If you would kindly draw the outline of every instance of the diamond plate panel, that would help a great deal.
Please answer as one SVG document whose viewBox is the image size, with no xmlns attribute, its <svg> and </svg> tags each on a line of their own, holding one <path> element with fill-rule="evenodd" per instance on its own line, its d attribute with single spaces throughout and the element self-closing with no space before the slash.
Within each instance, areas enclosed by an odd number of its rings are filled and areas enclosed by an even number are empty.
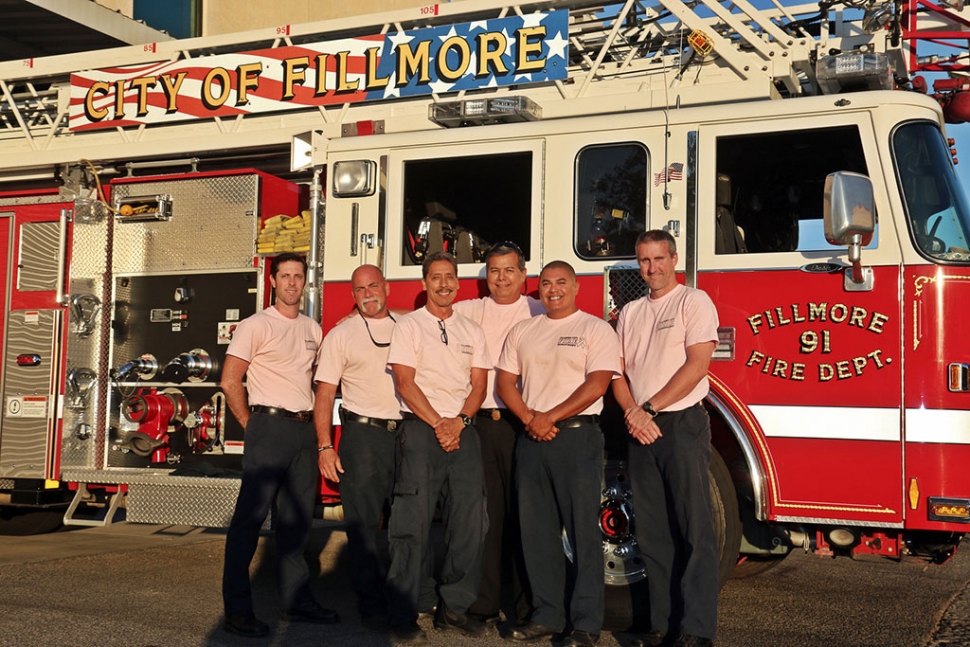
<svg viewBox="0 0 970 647">
<path fill-rule="evenodd" d="M 192 178 L 118 185 L 114 186 L 114 196 L 121 197 L 167 194 L 172 196 L 172 218 L 168 221 L 116 222 L 113 249 L 113 269 L 117 274 L 138 273 L 145 274 L 178 271 L 231 269 L 252 267 L 255 250 L 259 195 L 259 178 L 255 174 L 206 178 Z"/>
<path fill-rule="evenodd" d="M 127 520 L 136 523 L 172 524 L 223 528 L 228 527 L 232 517 L 241 479 L 209 479 L 197 478 L 190 484 L 146 484 L 130 485 L 127 497 Z M 178 477 L 172 480 L 183 481 L 190 477 Z"/>
<path fill-rule="evenodd" d="M 10 479 L 0 479 L 0 490 L 12 490 L 14 487 L 14 480 Z"/>
<path fill-rule="evenodd" d="M 20 246 L 18 262 L 18 289 L 23 292 L 40 291 L 52 291 L 57 289 L 57 262 L 52 262 L 57 256 L 60 226 L 59 222 L 22 223 L 20 233 Z"/>
<path fill-rule="evenodd" d="M 641 277 L 638 267 L 615 266 L 605 268 L 604 293 L 604 319 L 612 323 L 616 321 L 623 306 L 630 302 L 648 294 L 648 287 Z"/>
<path fill-rule="evenodd" d="M 47 459 L 53 422 L 52 412 L 54 408 L 53 377 L 59 366 L 55 350 L 60 331 L 60 312 L 55 310 L 31 311 L 12 311 L 8 319 L 6 356 L 3 395 L 3 427 L 0 436 L 0 475 L 10 478 L 47 478 Z M 36 355 L 40 358 L 36 365 L 19 365 L 17 355 Z"/>
<path fill-rule="evenodd" d="M 94 327 L 89 332 L 78 320 L 77 313 L 69 309 L 66 367 L 67 374 L 74 370 L 82 371 L 86 369 L 94 373 L 97 379 L 84 402 L 64 402 L 61 462 L 62 468 L 99 467 L 104 464 L 106 418 L 105 414 L 106 400 L 105 387 L 108 369 L 108 336 L 110 332 L 110 323 L 105 316 L 105 304 L 111 304 L 110 249 L 113 221 L 103 204 L 80 200 L 75 203 L 69 294 L 73 297 L 80 295 L 92 295 L 100 301 L 101 306 L 94 320 Z"/>
</svg>

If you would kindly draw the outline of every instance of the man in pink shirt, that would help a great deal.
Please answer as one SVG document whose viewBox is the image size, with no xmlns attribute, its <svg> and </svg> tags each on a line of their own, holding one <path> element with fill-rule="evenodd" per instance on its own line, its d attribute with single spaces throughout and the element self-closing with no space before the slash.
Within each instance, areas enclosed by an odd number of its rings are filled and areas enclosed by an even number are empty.
<svg viewBox="0 0 970 647">
<path fill-rule="evenodd" d="M 306 262 L 299 254 L 287 253 L 275 257 L 269 269 L 277 303 L 241 322 L 234 332 L 222 369 L 221 386 L 232 414 L 246 430 L 242 482 L 226 539 L 223 584 L 226 631 L 243 637 L 259 637 L 269 634 L 269 627 L 254 615 L 249 568 L 257 546 L 260 529 L 274 500 L 280 595 L 283 603 L 283 619 L 325 624 L 339 622 L 339 615 L 316 604 L 309 586 L 309 571 L 303 553 L 308 540 L 316 490 L 316 439 L 313 423 L 312 370 L 322 335 L 319 325 L 299 311 L 306 280 Z"/>
<path fill-rule="evenodd" d="M 426 306 L 400 318 L 392 333 L 388 361 L 393 373 L 403 420 L 399 438 L 400 465 L 395 485 L 389 528 L 391 564 L 388 576 L 389 611 L 391 628 L 397 641 L 412 644 L 424 643 L 428 639 L 417 623 L 419 598 L 431 549 L 430 528 L 437 502 L 442 498 L 442 515 L 446 525 L 446 552 L 438 588 L 440 598 L 434 618 L 435 628 L 475 637 L 484 633 L 485 625 L 465 613 L 478 595 L 486 523 L 484 483 L 480 443 L 472 421 L 484 399 L 489 364 L 484 333 L 479 325 L 452 310 L 458 289 L 457 262 L 451 254 L 439 252 L 428 255 L 422 267 L 423 281 L 427 296 Z"/>
<path fill-rule="evenodd" d="M 617 337 L 607 322 L 579 310 L 575 300 L 579 287 L 573 267 L 563 261 L 553 261 L 544 267 L 539 279 L 540 296 L 547 313 L 516 324 L 509 333 L 497 367 L 496 391 L 509 408 L 524 423 L 527 434 L 516 446 L 516 477 L 523 548 L 535 610 L 529 623 L 512 629 L 508 638 L 525 643 L 547 638 L 571 628 L 563 643 L 563 647 L 590 647 L 599 639 L 604 609 L 602 545 L 597 521 L 600 507 L 604 441 L 598 422 L 604 394 L 613 378 L 621 375 Z M 561 548 L 563 527 L 572 549 L 573 560 L 568 564 Z"/>
<path fill-rule="evenodd" d="M 612 382 L 617 402 L 624 411 L 630 438 L 628 463 L 635 510 L 637 540 L 644 554 L 648 583 L 651 631 L 632 645 L 675 645 L 679 647 L 703 647 L 712 645 L 716 630 L 719 555 L 711 517 L 708 476 L 711 434 L 709 418 L 701 402 L 708 392 L 707 370 L 717 343 L 718 314 L 707 293 L 678 284 L 675 274 L 677 257 L 675 240 L 667 231 L 653 230 L 640 234 L 635 248 L 641 273 L 651 293 L 624 306 L 617 327 L 626 379 Z"/>
<path fill-rule="evenodd" d="M 317 433 L 319 468 L 324 478 L 339 484 L 348 538 L 348 552 L 353 583 L 358 597 L 358 609 L 364 623 L 372 627 L 387 623 L 385 592 L 386 567 L 378 552 L 376 534 L 380 525 L 385 504 L 392 496 L 395 465 L 395 452 L 400 415 L 392 374 L 387 366 L 388 350 L 396 318 L 388 311 L 386 303 L 390 288 L 380 269 L 372 265 L 361 265 L 351 275 L 351 287 L 358 314 L 342 322 L 327 334 L 320 349 L 315 375 L 316 393 L 314 416 Z M 334 447 L 332 428 L 333 413 L 338 384 L 341 390 L 342 402 L 339 411 L 342 431 L 338 448 Z"/>
<path fill-rule="evenodd" d="M 488 621 L 497 619 L 504 597 L 514 606 L 515 620 L 525 620 L 530 612 L 524 569 L 513 485 L 513 455 L 517 437 L 524 434 L 521 422 L 510 413 L 494 388 L 496 370 L 489 368 L 485 400 L 475 419 L 475 428 L 481 441 L 489 523 L 485 544 L 481 584 L 478 598 L 468 611 L 476 618 Z M 546 311 L 540 301 L 522 293 L 526 278 L 526 260 L 521 249 L 513 242 L 501 242 L 493 246 L 485 256 L 486 278 L 489 296 L 455 302 L 454 311 L 480 324 L 484 331 L 489 352 L 489 363 L 493 368 L 497 363 L 508 332 L 515 324 Z"/>
</svg>

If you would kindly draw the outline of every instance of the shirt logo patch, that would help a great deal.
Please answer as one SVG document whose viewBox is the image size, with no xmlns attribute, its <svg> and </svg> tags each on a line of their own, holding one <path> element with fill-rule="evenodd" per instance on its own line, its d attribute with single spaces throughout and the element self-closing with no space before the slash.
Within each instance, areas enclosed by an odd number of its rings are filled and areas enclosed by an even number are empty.
<svg viewBox="0 0 970 647">
<path fill-rule="evenodd" d="M 459 344 L 459 349 L 462 354 L 473 355 L 473 346 L 468 344 Z"/>
<path fill-rule="evenodd" d="M 676 322 L 676 316 L 668 319 L 658 321 L 656 329 L 659 330 L 669 329 L 674 327 Z"/>
<path fill-rule="evenodd" d="M 557 346 L 563 346 L 583 348 L 587 348 L 587 341 L 585 337 L 579 336 L 561 336 L 558 341 Z"/>
<path fill-rule="evenodd" d="M 307 350 L 316 351 L 317 349 L 316 343 L 312 340 L 305 340 L 305 347 Z"/>
</svg>

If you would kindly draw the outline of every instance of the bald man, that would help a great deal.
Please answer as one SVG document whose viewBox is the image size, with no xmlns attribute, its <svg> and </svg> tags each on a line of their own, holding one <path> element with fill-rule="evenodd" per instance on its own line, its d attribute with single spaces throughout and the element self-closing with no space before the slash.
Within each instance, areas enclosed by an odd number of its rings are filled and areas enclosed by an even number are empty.
<svg viewBox="0 0 970 647">
<path fill-rule="evenodd" d="M 314 416 L 317 434 L 319 471 L 326 480 L 339 483 L 346 525 L 352 578 L 358 598 L 358 610 L 365 625 L 378 626 L 387 622 L 387 604 L 385 594 L 386 565 L 378 553 L 376 540 L 384 508 L 393 491 L 394 461 L 400 415 L 392 374 L 387 366 L 388 351 L 395 320 L 386 303 L 390 288 L 380 269 L 372 265 L 362 265 L 352 273 L 351 286 L 358 315 L 346 319 L 327 334 L 320 348 L 315 375 L 316 393 Z M 339 446 L 335 447 L 332 431 L 333 411 L 338 384 L 343 398 L 339 411 L 342 430 Z"/>
</svg>

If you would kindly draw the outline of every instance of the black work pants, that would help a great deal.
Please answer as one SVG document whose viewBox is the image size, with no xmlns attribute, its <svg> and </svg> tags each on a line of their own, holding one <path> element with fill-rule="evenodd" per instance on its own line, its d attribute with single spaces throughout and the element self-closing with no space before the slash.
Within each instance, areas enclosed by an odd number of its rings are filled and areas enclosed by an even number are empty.
<svg viewBox="0 0 970 647">
<path fill-rule="evenodd" d="M 340 477 L 340 493 L 348 539 L 348 553 L 352 579 L 358 598 L 358 609 L 362 615 L 380 614 L 386 611 L 385 589 L 387 565 L 379 553 L 377 539 L 385 504 L 392 496 L 394 479 L 397 433 L 371 425 L 349 422 L 342 426 L 338 452 L 344 472 Z"/>
<path fill-rule="evenodd" d="M 530 611 L 524 580 L 525 575 L 518 521 L 518 504 L 514 489 L 513 466 L 517 437 L 523 433 L 522 422 L 504 410 L 498 421 L 483 414 L 476 417 L 475 427 L 478 432 L 482 450 L 484 476 L 487 499 L 488 529 L 485 539 L 481 584 L 478 598 L 468 611 L 488 617 L 497 615 L 505 601 L 514 608 L 514 619 L 524 619 Z"/>
<path fill-rule="evenodd" d="M 629 473 L 633 495 L 637 541 L 643 554 L 648 579 L 651 630 L 689 634 L 713 639 L 716 632 L 719 558 L 711 513 L 708 472 L 711 448 L 710 422 L 705 409 L 700 404 L 681 411 L 663 412 L 655 419 L 663 435 L 652 444 L 642 445 L 634 441 L 629 444 Z"/>
<path fill-rule="evenodd" d="M 604 440 L 598 424 L 585 424 L 574 428 L 563 428 L 553 440 L 539 442 L 526 437 L 521 438 L 516 448 L 516 474 L 522 542 L 534 609 L 532 621 L 557 630 L 566 628 L 568 605 L 569 623 L 573 629 L 598 634 L 602 625 L 604 609 L 602 538 L 598 525 L 603 475 Z M 572 550 L 572 562 L 567 560 L 563 552 L 562 531 L 564 527 Z M 572 594 L 567 601 L 567 589 Z"/>
<path fill-rule="evenodd" d="M 487 525 L 481 451 L 477 432 L 471 426 L 462 431 L 457 451 L 445 452 L 440 446 L 432 428 L 421 420 L 405 420 L 399 433 L 400 462 L 395 486 L 389 528 L 391 563 L 388 579 L 389 614 L 392 626 L 412 624 L 417 619 L 419 598 L 431 559 L 430 529 L 439 496 L 442 501 L 442 519 L 445 525 L 445 556 L 438 582 L 438 594 L 450 610 L 463 615 L 478 596 L 484 540 Z"/>
<path fill-rule="evenodd" d="M 313 424 L 266 414 L 252 414 L 246 427 L 242 482 L 226 538 L 223 583 L 224 610 L 228 614 L 248 613 L 253 609 L 249 568 L 257 547 L 260 530 L 271 507 L 275 502 L 274 521 L 280 598 L 284 609 L 313 601 L 309 585 L 309 573 L 304 551 L 309 535 L 318 477 L 315 429 Z"/>
</svg>

